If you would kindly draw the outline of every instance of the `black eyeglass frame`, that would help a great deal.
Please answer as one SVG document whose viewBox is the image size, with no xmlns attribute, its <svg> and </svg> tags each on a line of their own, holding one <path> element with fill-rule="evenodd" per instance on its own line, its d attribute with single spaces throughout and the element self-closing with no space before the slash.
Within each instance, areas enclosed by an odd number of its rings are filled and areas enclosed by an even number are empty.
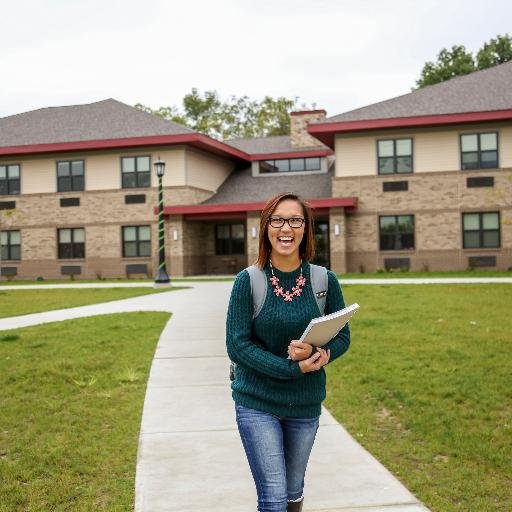
<svg viewBox="0 0 512 512">
<path fill-rule="evenodd" d="M 289 227 L 293 229 L 299 229 L 304 225 L 305 221 L 305 219 L 300 217 L 295 217 L 284 219 L 286 218 L 276 217 L 270 217 L 268 221 L 271 226 L 275 228 L 280 228 L 284 226 L 285 222 L 288 223 Z M 300 221 L 300 225 L 294 226 L 290 223 L 292 221 Z M 275 223 L 276 220 L 279 224 L 277 226 Z"/>
</svg>

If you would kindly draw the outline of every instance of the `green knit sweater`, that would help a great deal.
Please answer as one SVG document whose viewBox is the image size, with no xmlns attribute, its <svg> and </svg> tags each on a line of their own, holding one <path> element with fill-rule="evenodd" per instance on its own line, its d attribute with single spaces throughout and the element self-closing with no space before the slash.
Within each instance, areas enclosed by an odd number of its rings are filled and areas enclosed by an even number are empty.
<svg viewBox="0 0 512 512">
<path fill-rule="evenodd" d="M 306 283 L 301 295 L 288 302 L 275 295 L 273 287 L 269 281 L 264 305 L 258 316 L 253 320 L 253 305 L 249 274 L 245 269 L 237 275 L 232 291 L 227 316 L 226 343 L 229 357 L 236 364 L 235 377 L 232 383 L 232 393 L 234 401 L 243 406 L 281 416 L 312 418 L 320 415 L 322 402 L 326 395 L 326 378 L 324 369 L 303 374 L 298 363 L 288 359 L 287 349 L 291 340 L 299 338 L 311 319 L 321 315 L 310 282 L 310 267 L 306 261 L 302 266 Z M 342 293 L 336 275 L 329 271 L 325 315 L 345 307 Z M 347 351 L 350 343 L 350 333 L 348 324 L 323 348 L 330 349 L 330 363 Z M 300 268 L 292 272 L 283 272 L 273 269 L 283 289 L 291 291 L 300 272 Z M 271 274 L 267 265 L 264 270 L 269 279 Z"/>
</svg>

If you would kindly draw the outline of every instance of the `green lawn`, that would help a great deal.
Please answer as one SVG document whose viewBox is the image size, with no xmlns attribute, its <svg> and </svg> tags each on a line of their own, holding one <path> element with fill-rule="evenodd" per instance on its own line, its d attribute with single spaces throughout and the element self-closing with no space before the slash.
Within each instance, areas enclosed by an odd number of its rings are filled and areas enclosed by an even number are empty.
<svg viewBox="0 0 512 512">
<path fill-rule="evenodd" d="M 511 511 L 512 507 L 511 464 L 512 458 L 512 339 L 512 286 L 504 284 L 489 285 L 367 286 L 355 285 L 343 287 L 347 303 L 357 302 L 363 306 L 352 322 L 352 347 L 338 363 L 328 367 L 328 396 L 326 405 L 339 421 L 373 454 L 435 512 Z"/>
<path fill-rule="evenodd" d="M 434 512 L 512 511 L 510 468 L 512 455 L 512 317 L 509 312 L 512 301 L 512 285 L 481 285 L 345 285 L 346 303 L 359 302 L 362 307 L 352 323 L 353 344 L 348 353 L 328 368 L 328 394 L 326 405 L 341 423 Z M 133 509 L 133 484 L 141 410 L 148 373 L 156 342 L 169 314 L 160 313 L 136 313 L 82 319 L 0 333 L 0 511 L 123 511 Z M 84 290 L 68 290 L 79 295 Z"/>
<path fill-rule="evenodd" d="M 0 318 L 39 312 L 106 302 L 155 293 L 183 289 L 178 287 L 156 289 L 150 288 L 114 288 L 106 289 L 102 288 L 62 289 L 18 290 L 0 290 Z"/>
<path fill-rule="evenodd" d="M 389 272 L 361 273 L 352 273 L 338 274 L 339 279 L 356 279 L 379 278 L 387 279 L 392 278 L 400 279 L 401 278 L 437 278 L 464 277 L 512 277 L 512 271 L 469 270 L 467 271 L 431 272 L 411 272 L 407 271 Z"/>
<path fill-rule="evenodd" d="M 469 271 L 435 272 L 386 272 L 364 273 L 351 273 L 339 274 L 338 277 L 347 279 L 370 278 L 413 278 L 417 277 L 421 278 L 426 277 L 436 278 L 443 277 L 512 277 L 512 271 L 473 270 Z M 58 284 L 102 283 L 153 283 L 154 279 L 135 279 L 113 279 L 91 280 L 58 280 L 26 281 L 16 280 L 8 281 L 4 279 L 0 280 L 0 286 L 13 285 L 35 285 Z M 191 280 L 204 281 L 232 281 L 234 277 L 217 277 L 213 276 L 207 277 L 196 277 L 193 276 L 185 278 L 172 278 L 171 282 L 186 282 Z"/>
<path fill-rule="evenodd" d="M 80 319 L 0 333 L 0 512 L 50 511 L 55 512 L 126 511 L 133 510 L 135 465 L 143 402 L 148 375 L 157 340 L 169 317 L 168 313 L 132 313 Z"/>
</svg>

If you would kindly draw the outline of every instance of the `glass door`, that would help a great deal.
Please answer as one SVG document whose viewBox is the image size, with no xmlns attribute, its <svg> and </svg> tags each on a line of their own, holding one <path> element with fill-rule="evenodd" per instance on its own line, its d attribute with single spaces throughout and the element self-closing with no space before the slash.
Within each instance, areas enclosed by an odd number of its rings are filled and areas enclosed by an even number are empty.
<svg viewBox="0 0 512 512">
<path fill-rule="evenodd" d="M 330 268 L 330 255 L 329 232 L 329 221 L 316 220 L 314 224 L 315 248 L 315 256 L 312 263 Z"/>
</svg>

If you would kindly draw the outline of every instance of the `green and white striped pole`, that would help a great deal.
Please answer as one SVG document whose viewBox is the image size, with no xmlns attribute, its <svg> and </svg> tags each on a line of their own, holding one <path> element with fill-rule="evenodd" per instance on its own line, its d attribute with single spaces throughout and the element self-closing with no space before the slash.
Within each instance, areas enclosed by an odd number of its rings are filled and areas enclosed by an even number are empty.
<svg viewBox="0 0 512 512">
<path fill-rule="evenodd" d="M 165 162 L 159 159 L 154 164 L 156 174 L 158 178 L 158 235 L 159 257 L 159 264 L 155 279 L 155 285 L 170 285 L 170 280 L 166 269 L 165 256 L 165 234 L 164 223 L 163 200 L 163 190 L 162 179 L 165 173 Z"/>
</svg>

